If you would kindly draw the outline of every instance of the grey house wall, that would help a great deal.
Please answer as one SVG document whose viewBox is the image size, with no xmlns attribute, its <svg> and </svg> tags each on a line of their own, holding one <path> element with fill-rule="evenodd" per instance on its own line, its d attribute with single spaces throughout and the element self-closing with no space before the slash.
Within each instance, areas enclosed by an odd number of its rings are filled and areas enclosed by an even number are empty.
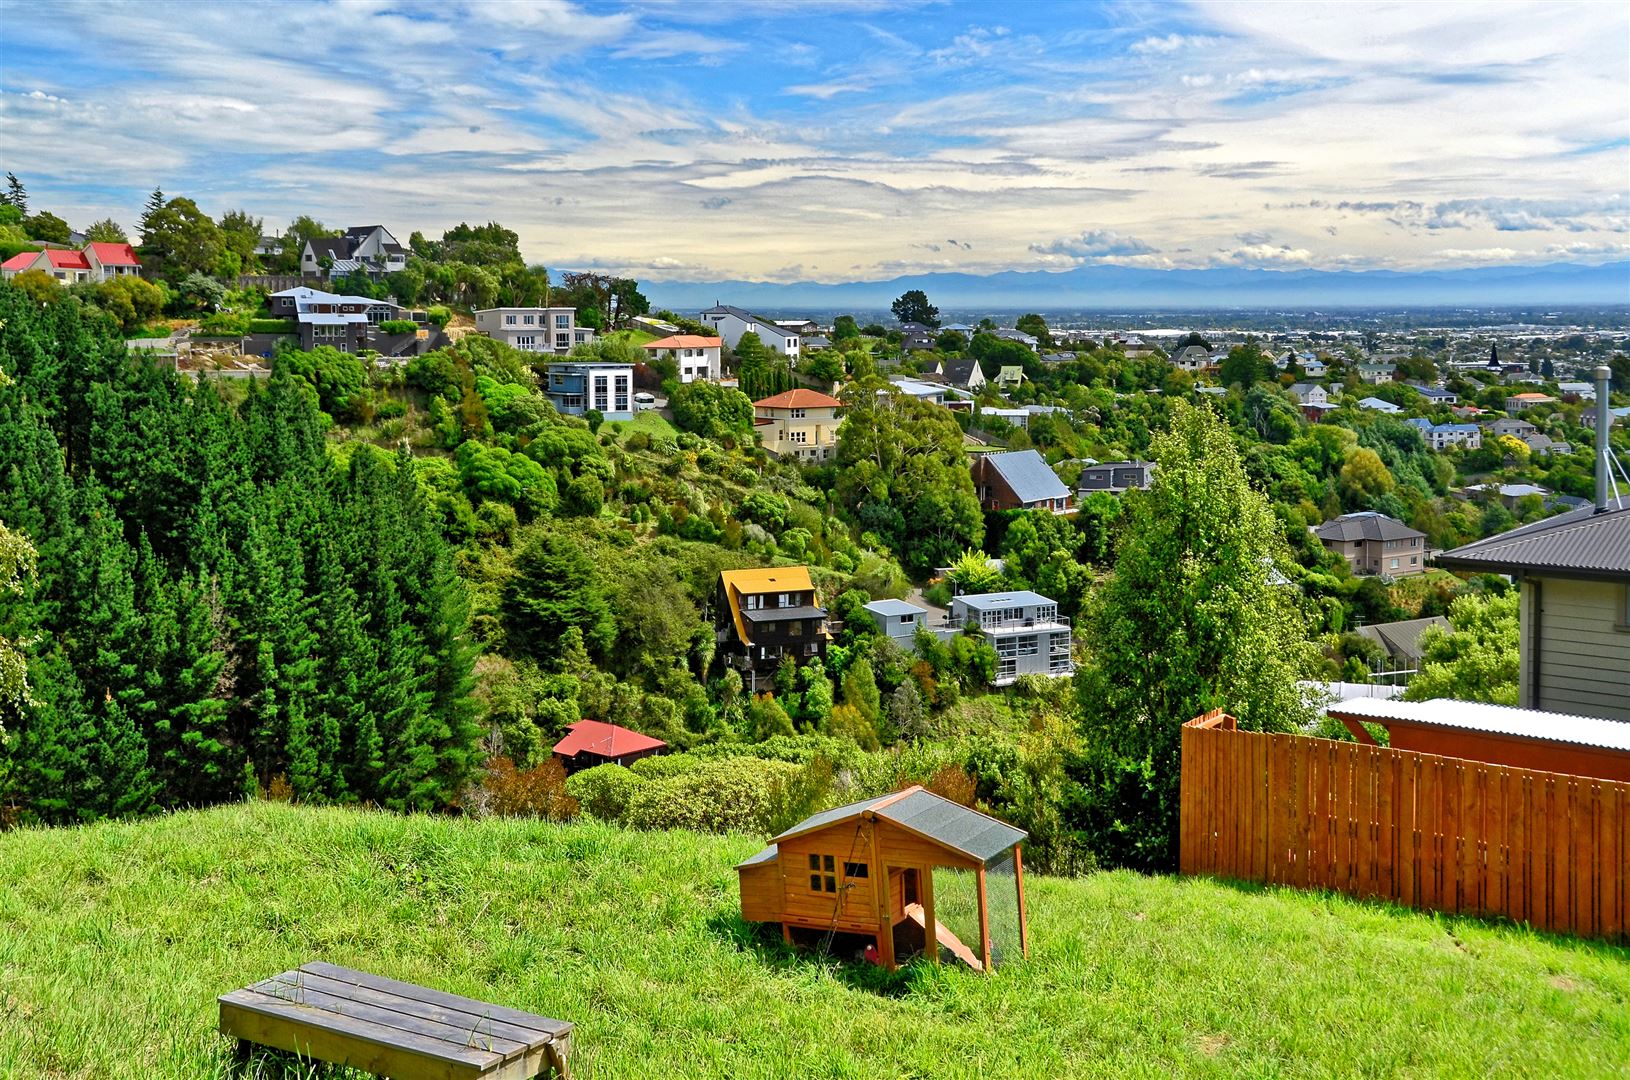
<svg viewBox="0 0 1630 1080">
<path fill-rule="evenodd" d="M 1630 721 L 1630 629 L 1626 626 L 1630 596 L 1630 583 L 1532 577 L 1523 581 L 1520 600 L 1520 705 L 1536 709 Z"/>
</svg>

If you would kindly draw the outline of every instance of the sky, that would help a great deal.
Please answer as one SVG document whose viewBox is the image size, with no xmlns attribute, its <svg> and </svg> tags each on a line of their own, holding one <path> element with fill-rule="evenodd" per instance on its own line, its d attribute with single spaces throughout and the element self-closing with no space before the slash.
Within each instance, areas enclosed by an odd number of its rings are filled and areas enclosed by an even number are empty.
<svg viewBox="0 0 1630 1080">
<path fill-rule="evenodd" d="M 304 212 L 334 227 L 382 223 L 404 240 L 413 229 L 434 236 L 456 222 L 496 220 L 519 232 L 525 257 L 553 268 L 601 269 L 653 279 L 849 282 L 936 271 L 980 273 L 1116 264 L 1149 268 L 1410 269 L 1625 260 L 1630 253 L 1630 6 L 1623 3 L 945 3 L 879 0 L 679 0 L 616 4 L 499 0 L 87 4 L 7 0 L 0 24 L 0 166 L 24 178 L 34 208 L 50 208 L 78 228 L 107 215 L 131 228 L 150 189 L 191 197 L 211 215 L 246 208 L 274 231 Z"/>
</svg>

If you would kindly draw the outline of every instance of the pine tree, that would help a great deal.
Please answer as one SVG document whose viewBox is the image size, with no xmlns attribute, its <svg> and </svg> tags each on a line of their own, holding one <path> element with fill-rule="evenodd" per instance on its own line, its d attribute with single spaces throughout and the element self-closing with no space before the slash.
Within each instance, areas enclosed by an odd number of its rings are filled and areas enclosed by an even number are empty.
<svg viewBox="0 0 1630 1080">
<path fill-rule="evenodd" d="M 141 234 L 141 243 L 146 244 L 153 225 L 154 217 L 165 208 L 166 200 L 160 187 L 156 186 L 146 200 L 138 225 L 138 229 Z"/>
<path fill-rule="evenodd" d="M 20 213 L 27 215 L 28 197 L 25 186 L 15 174 L 8 171 L 6 175 L 7 190 L 0 200 L 6 204 L 15 207 Z"/>
</svg>

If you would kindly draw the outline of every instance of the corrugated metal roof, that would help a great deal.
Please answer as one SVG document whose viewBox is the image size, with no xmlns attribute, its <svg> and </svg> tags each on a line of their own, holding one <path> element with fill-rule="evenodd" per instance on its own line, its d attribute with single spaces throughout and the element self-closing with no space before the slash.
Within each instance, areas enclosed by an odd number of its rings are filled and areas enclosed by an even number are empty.
<svg viewBox="0 0 1630 1080">
<path fill-rule="evenodd" d="M 1001 475 L 1018 499 L 1026 503 L 1065 498 L 1071 493 L 1036 450 L 1025 450 L 986 455 L 984 460 Z"/>
<path fill-rule="evenodd" d="M 1487 570 L 1504 573 L 1524 571 L 1548 571 L 1614 579 L 1630 578 L 1630 505 L 1598 512 L 1594 504 L 1445 552 L 1436 557 L 1435 564 L 1452 569 Z"/>
<path fill-rule="evenodd" d="M 1029 836 L 1026 832 L 918 787 L 835 808 L 813 815 L 772 839 L 772 844 L 850 820 L 869 810 L 874 810 L 878 817 L 930 838 L 953 850 L 982 861 L 998 856 Z M 762 852 L 749 862 L 769 857 Z"/>
<path fill-rule="evenodd" d="M 793 607 L 756 609 L 744 611 L 742 616 L 751 624 L 818 618 L 824 618 L 826 613 L 823 608 L 807 605 Z"/>
<path fill-rule="evenodd" d="M 1356 633 L 1380 644 L 1391 657 L 1417 659 L 1421 656 L 1420 639 L 1425 630 L 1431 627 L 1450 628 L 1450 622 L 1440 616 L 1357 627 Z"/>
<path fill-rule="evenodd" d="M 970 608 L 981 611 L 1002 608 L 1055 604 L 1054 601 L 1035 592 L 1026 590 L 983 594 L 968 594 L 953 598 Z"/>
<path fill-rule="evenodd" d="M 927 614 L 926 609 L 902 600 L 894 599 L 884 599 L 870 602 L 864 605 L 865 609 L 876 614 L 887 616 L 899 616 L 917 614 Z"/>
<path fill-rule="evenodd" d="M 1394 700 L 1356 699 L 1341 702 L 1328 708 L 1329 715 L 1385 724 L 1392 721 L 1595 747 L 1630 753 L 1630 722 L 1447 699 L 1412 702 Z"/>
</svg>

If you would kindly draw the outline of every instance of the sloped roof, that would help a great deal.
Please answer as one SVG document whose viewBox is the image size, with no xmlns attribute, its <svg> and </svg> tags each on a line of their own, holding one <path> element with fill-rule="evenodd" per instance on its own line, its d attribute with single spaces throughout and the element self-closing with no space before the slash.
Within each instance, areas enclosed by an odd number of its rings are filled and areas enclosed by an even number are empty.
<svg viewBox="0 0 1630 1080">
<path fill-rule="evenodd" d="M 853 820 L 868 812 L 965 856 L 985 862 L 1006 852 L 1028 836 L 1026 832 L 939 796 L 918 786 L 815 814 L 772 839 L 772 844 Z M 759 852 L 749 863 L 766 860 L 767 852 Z"/>
<path fill-rule="evenodd" d="M 1439 555 L 1435 564 L 1451 569 L 1512 573 L 1525 571 L 1610 580 L 1630 580 L 1630 499 L 1621 498 L 1619 507 L 1602 510 L 1590 505 L 1469 544 Z"/>
<path fill-rule="evenodd" d="M 1038 452 L 1033 449 L 991 454 L 982 459 L 1000 474 L 1020 502 L 1029 503 L 1068 497 L 1070 492 Z"/>
<path fill-rule="evenodd" d="M 142 265 L 131 244 L 120 242 L 92 242 L 89 246 L 93 251 L 98 261 L 105 265 Z"/>
<path fill-rule="evenodd" d="M 1450 625 L 1446 618 L 1439 616 L 1371 625 L 1356 628 L 1358 634 L 1376 642 L 1391 656 L 1417 658 L 1421 656 L 1420 639 L 1425 630 L 1434 626 L 1447 629 Z"/>
<path fill-rule="evenodd" d="M 744 322 L 755 323 L 774 330 L 784 336 L 801 337 L 800 332 L 781 325 L 774 320 L 761 316 L 753 314 L 745 309 L 729 305 L 718 304 L 699 313 L 703 315 L 714 314 L 729 314 Z"/>
<path fill-rule="evenodd" d="M 778 409 L 803 408 L 834 408 L 842 406 L 842 402 L 825 394 L 806 388 L 797 388 L 753 402 L 755 407 Z"/>
<path fill-rule="evenodd" d="M 1448 699 L 1409 702 L 1397 700 L 1355 699 L 1328 706 L 1330 716 L 1384 724 L 1398 723 L 1481 732 L 1544 741 L 1600 748 L 1630 753 L 1630 722 Z"/>
<path fill-rule="evenodd" d="M 982 372 L 976 359 L 968 357 L 949 359 L 944 362 L 944 377 L 949 384 L 961 386 L 969 386 L 976 371 Z"/>
<path fill-rule="evenodd" d="M 41 253 L 39 250 L 21 252 L 0 263 L 0 269 L 15 271 L 21 271 L 29 268 Z"/>
<path fill-rule="evenodd" d="M 663 741 L 613 724 L 592 720 L 584 720 L 569 726 L 567 735 L 553 746 L 553 752 L 569 758 L 585 751 L 608 758 L 664 747 L 668 745 Z"/>
<path fill-rule="evenodd" d="M 1321 540 L 1332 540 L 1344 542 L 1363 540 L 1397 540 L 1424 536 L 1425 534 L 1411 528 L 1397 520 L 1375 512 L 1366 511 L 1347 514 L 1321 524 L 1314 530 Z"/>
<path fill-rule="evenodd" d="M 655 350 L 685 348 L 717 348 L 722 346 L 722 339 L 718 337 L 710 337 L 698 335 L 679 334 L 666 337 L 645 343 L 642 348 L 649 350 Z"/>
<path fill-rule="evenodd" d="M 927 614 L 926 609 L 906 601 L 897 599 L 887 598 L 869 602 L 863 606 L 867 611 L 884 616 L 898 616 L 918 614 Z"/>
<path fill-rule="evenodd" d="M 739 639 L 747 644 L 752 640 L 747 631 L 747 624 L 739 598 L 742 594 L 756 594 L 776 592 L 815 591 L 807 566 L 740 569 L 721 571 L 720 577 Z"/>
</svg>

